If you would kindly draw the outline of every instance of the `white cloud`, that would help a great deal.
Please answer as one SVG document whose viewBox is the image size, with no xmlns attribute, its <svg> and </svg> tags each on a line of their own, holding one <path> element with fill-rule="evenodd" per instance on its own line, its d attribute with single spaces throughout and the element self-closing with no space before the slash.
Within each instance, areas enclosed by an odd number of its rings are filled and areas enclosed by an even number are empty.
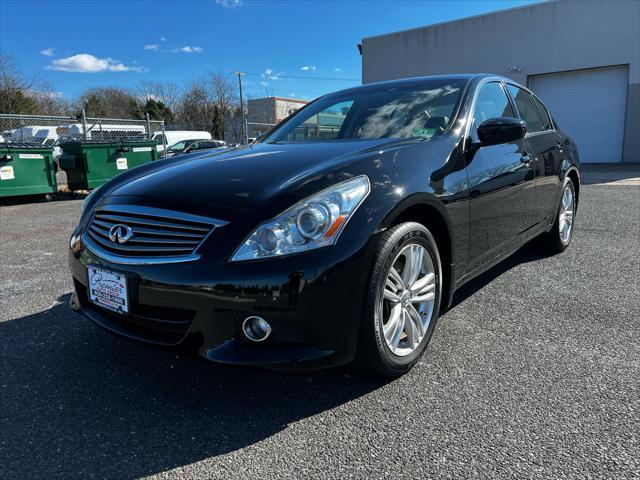
<svg viewBox="0 0 640 480">
<path fill-rule="evenodd" d="M 53 62 L 46 69 L 70 72 L 89 73 L 94 73 L 107 71 L 116 72 L 127 72 L 129 71 L 142 72 L 146 71 L 143 67 L 135 66 L 128 66 L 118 61 L 111 58 L 98 58 L 90 54 L 84 53 L 51 61 Z"/>
<path fill-rule="evenodd" d="M 48 48 L 41 50 L 40 53 L 45 56 L 50 57 L 54 56 L 55 54 L 54 48 Z"/>
<path fill-rule="evenodd" d="M 197 46 L 186 46 L 173 50 L 177 52 L 192 53 L 200 53 L 204 51 L 205 50 L 201 47 Z"/>
<path fill-rule="evenodd" d="M 161 36 L 160 39 L 161 42 L 166 42 L 167 39 L 163 36 Z"/>
<path fill-rule="evenodd" d="M 216 0 L 216 4 L 220 5 L 226 8 L 235 8 L 239 7 L 243 5 L 243 1 L 241 0 Z"/>
<path fill-rule="evenodd" d="M 269 86 L 269 82 L 265 81 L 261 81 L 260 84 L 261 86 L 265 87 Z"/>
<path fill-rule="evenodd" d="M 266 68 L 262 74 L 262 77 L 265 78 L 272 80 L 280 80 L 280 76 L 284 74 L 286 72 L 280 72 L 276 73 L 272 68 Z"/>
<path fill-rule="evenodd" d="M 155 44 L 147 44 L 149 45 L 144 45 L 144 50 L 157 51 L 158 51 L 159 47 L 159 45 Z"/>
<path fill-rule="evenodd" d="M 332 70 L 337 73 L 341 73 L 345 72 L 345 70 L 341 68 L 337 67 Z"/>
<path fill-rule="evenodd" d="M 312 65 L 306 65 L 299 68 L 303 71 L 316 71 L 317 67 Z"/>
</svg>

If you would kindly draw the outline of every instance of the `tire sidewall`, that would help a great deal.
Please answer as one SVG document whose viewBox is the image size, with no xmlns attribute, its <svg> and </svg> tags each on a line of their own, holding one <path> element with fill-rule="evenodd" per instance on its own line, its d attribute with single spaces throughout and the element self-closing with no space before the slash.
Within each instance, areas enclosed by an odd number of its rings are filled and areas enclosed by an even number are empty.
<svg viewBox="0 0 640 480">
<path fill-rule="evenodd" d="M 555 235 L 557 235 L 557 241 L 564 251 L 569 246 L 573 238 L 575 223 L 577 206 L 575 188 L 572 180 L 567 176 L 563 184 L 556 217 L 556 222 L 554 223 Z M 564 192 L 568 186 L 572 192 L 573 212 L 573 217 L 568 239 L 565 243 L 562 239 L 559 229 L 560 214 L 562 210 L 562 201 L 564 197 Z"/>
<path fill-rule="evenodd" d="M 373 337 L 379 358 L 384 367 L 394 372 L 401 373 L 410 369 L 418 360 L 423 353 L 431 338 L 438 316 L 442 294 L 442 269 L 441 262 L 435 239 L 427 229 L 420 224 L 411 222 L 397 226 L 378 252 L 378 259 L 381 263 L 381 268 L 375 272 L 371 282 L 375 282 L 374 288 L 370 288 L 368 301 L 369 305 L 367 318 L 373 327 Z M 391 352 L 384 339 L 383 328 L 382 296 L 389 271 L 394 261 L 401 250 L 411 244 L 418 244 L 424 247 L 430 256 L 434 266 L 436 279 L 436 295 L 431 320 L 426 333 L 419 346 L 410 354 L 406 356 L 398 356 Z"/>
</svg>

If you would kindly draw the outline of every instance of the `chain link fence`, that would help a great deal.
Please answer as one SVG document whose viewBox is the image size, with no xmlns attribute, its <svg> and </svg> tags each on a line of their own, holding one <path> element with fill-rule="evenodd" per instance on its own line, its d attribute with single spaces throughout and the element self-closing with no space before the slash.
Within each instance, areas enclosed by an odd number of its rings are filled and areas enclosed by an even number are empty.
<svg viewBox="0 0 640 480">
<path fill-rule="evenodd" d="M 78 117 L 0 114 L 0 142 L 18 142 L 35 143 L 55 147 L 61 142 L 71 140 L 113 141 L 141 139 L 152 139 L 163 145 L 165 125 L 163 121 L 144 119 L 93 118 L 83 114 Z"/>
</svg>

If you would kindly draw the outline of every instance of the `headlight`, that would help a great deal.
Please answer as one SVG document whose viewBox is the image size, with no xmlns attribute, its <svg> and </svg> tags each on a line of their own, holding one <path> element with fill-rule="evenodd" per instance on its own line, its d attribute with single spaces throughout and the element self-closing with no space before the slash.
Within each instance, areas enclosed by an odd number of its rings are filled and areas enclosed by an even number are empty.
<svg viewBox="0 0 640 480">
<path fill-rule="evenodd" d="M 367 175 L 362 175 L 335 185 L 324 190 L 298 203 L 273 219 L 258 226 L 233 255 L 231 261 L 239 261 L 280 256 L 310 250 L 335 243 L 349 219 L 371 190 Z"/>
</svg>

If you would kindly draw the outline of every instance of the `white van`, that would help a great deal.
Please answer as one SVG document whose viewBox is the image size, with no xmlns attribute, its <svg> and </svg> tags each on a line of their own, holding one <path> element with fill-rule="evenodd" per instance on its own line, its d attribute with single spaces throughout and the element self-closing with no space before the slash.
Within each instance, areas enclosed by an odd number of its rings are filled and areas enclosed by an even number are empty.
<svg viewBox="0 0 640 480">
<path fill-rule="evenodd" d="M 211 140 L 212 138 L 211 134 L 206 131 L 180 131 L 177 130 L 173 131 L 157 132 L 152 136 L 152 140 L 157 141 L 157 151 L 160 152 L 164 151 L 165 147 L 169 147 L 179 142 L 187 140 Z"/>
<path fill-rule="evenodd" d="M 110 124 L 104 124 L 87 122 L 87 140 L 112 140 L 133 137 L 141 137 L 146 135 L 146 128 L 142 125 Z M 57 134 L 61 137 L 69 137 L 81 140 L 85 137 L 82 123 L 76 123 L 62 126 L 57 128 Z"/>
<path fill-rule="evenodd" d="M 11 132 L 10 139 L 15 142 L 36 143 L 49 146 L 54 144 L 59 137 L 56 126 L 45 126 L 36 125 L 32 126 L 26 126 L 18 128 Z"/>
</svg>

